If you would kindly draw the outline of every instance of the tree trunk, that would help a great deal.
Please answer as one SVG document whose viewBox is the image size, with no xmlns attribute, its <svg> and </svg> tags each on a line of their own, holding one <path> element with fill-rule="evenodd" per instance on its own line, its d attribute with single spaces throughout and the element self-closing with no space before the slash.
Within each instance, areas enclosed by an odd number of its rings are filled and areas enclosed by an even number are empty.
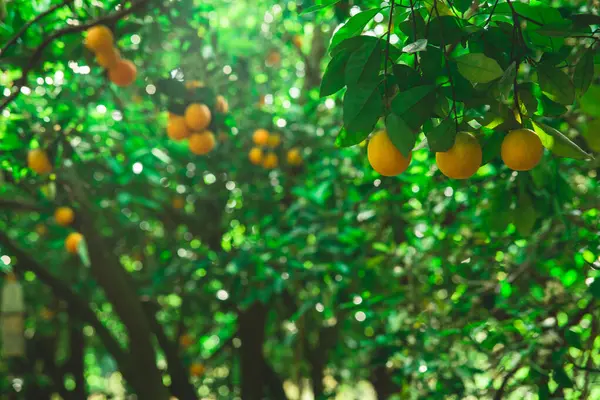
<svg viewBox="0 0 600 400">
<path fill-rule="evenodd" d="M 251 305 L 247 310 L 241 311 L 238 315 L 239 332 L 242 344 L 241 347 L 241 396 L 243 400 L 262 400 L 266 381 L 263 349 L 267 311 L 266 307 L 261 303 L 258 302 Z"/>
<path fill-rule="evenodd" d="M 80 321 L 75 322 L 72 317 L 70 320 L 70 354 L 67 366 L 67 368 L 72 374 L 76 384 L 75 388 L 71 393 L 71 399 L 88 399 L 87 389 L 86 391 L 84 372 L 85 368 L 84 360 L 85 339 Z"/>
</svg>

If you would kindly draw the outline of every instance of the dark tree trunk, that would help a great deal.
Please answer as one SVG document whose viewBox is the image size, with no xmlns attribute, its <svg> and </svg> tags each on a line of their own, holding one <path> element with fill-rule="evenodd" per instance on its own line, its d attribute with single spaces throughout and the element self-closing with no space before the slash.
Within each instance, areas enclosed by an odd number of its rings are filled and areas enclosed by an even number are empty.
<svg viewBox="0 0 600 400">
<path fill-rule="evenodd" d="M 82 326 L 71 319 L 70 332 L 70 356 L 68 362 L 67 368 L 72 374 L 76 384 L 75 388 L 71 393 L 71 399 L 87 399 L 88 397 L 85 382 L 84 371 L 85 367 L 84 360 L 85 338 L 83 332 Z"/>
<path fill-rule="evenodd" d="M 242 344 L 240 357 L 241 375 L 241 394 L 242 400 L 261 400 L 264 393 L 266 378 L 263 349 L 267 311 L 266 307 L 261 303 L 254 303 L 247 309 L 239 313 L 238 317 L 239 331 Z"/>
</svg>

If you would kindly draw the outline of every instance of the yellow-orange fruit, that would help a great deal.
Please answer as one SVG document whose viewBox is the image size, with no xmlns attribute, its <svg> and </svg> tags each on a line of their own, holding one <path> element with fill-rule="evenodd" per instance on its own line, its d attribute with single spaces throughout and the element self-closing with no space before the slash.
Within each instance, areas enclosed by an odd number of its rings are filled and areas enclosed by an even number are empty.
<svg viewBox="0 0 600 400">
<path fill-rule="evenodd" d="M 98 25 L 92 27 L 87 30 L 86 38 L 84 43 L 87 48 L 95 52 L 98 52 L 113 47 L 113 35 L 110 29 L 103 25 Z"/>
<path fill-rule="evenodd" d="M 273 169 L 277 167 L 278 165 L 278 158 L 276 154 L 272 153 L 269 153 L 263 158 L 262 165 L 265 169 Z"/>
<path fill-rule="evenodd" d="M 194 80 L 186 82 L 185 81 L 185 85 L 186 89 L 191 90 L 191 89 L 200 88 L 205 86 L 203 82 L 198 80 Z"/>
<path fill-rule="evenodd" d="M 373 135 L 369 141 L 367 151 L 368 159 L 371 166 L 375 171 L 384 176 L 393 176 L 398 175 L 406 170 L 411 162 L 412 154 L 406 157 L 395 147 L 385 130 L 382 130 Z"/>
<path fill-rule="evenodd" d="M 466 179 L 475 174 L 481 165 L 482 161 L 482 149 L 476 137 L 470 133 L 466 132 L 459 132 L 456 136 L 454 145 L 447 152 L 436 152 L 436 163 L 441 172 L 447 177 L 455 179 Z"/>
<path fill-rule="evenodd" d="M 253 147 L 249 152 L 248 156 L 251 163 L 255 165 L 259 165 L 262 163 L 263 155 L 261 148 L 257 147 Z"/>
<path fill-rule="evenodd" d="M 49 174 L 52 170 L 52 166 L 46 152 L 40 149 L 34 149 L 29 151 L 27 157 L 28 167 L 34 171 L 39 174 Z"/>
<path fill-rule="evenodd" d="M 194 342 L 194 340 L 192 336 L 188 334 L 184 334 L 180 337 L 179 341 L 180 345 L 185 348 L 187 348 L 191 346 Z"/>
<path fill-rule="evenodd" d="M 505 164 L 511 169 L 517 171 L 527 171 L 533 169 L 541 160 L 543 153 L 543 146 L 539 137 L 534 131 L 527 129 L 517 129 L 509 132 L 505 137 L 502 143 L 501 150 L 501 157 Z"/>
<path fill-rule="evenodd" d="M 108 70 L 109 79 L 119 87 L 125 87 L 131 85 L 135 81 L 137 74 L 137 69 L 133 62 L 126 60 L 121 59 L 116 63 L 114 67 Z"/>
<path fill-rule="evenodd" d="M 229 106 L 227 101 L 223 96 L 219 95 L 216 98 L 215 108 L 217 112 L 222 113 L 228 113 L 229 109 Z"/>
<path fill-rule="evenodd" d="M 298 166 L 302 164 L 302 156 L 300 150 L 297 148 L 291 148 L 287 153 L 287 163 L 292 166 Z"/>
<path fill-rule="evenodd" d="M 190 375 L 193 377 L 200 377 L 203 375 L 205 371 L 205 367 L 200 363 L 193 363 L 190 367 Z"/>
<path fill-rule="evenodd" d="M 60 207 L 55 210 L 54 217 L 57 224 L 63 226 L 67 226 L 71 224 L 74 220 L 75 216 L 74 212 L 71 208 L 67 207 Z"/>
<path fill-rule="evenodd" d="M 269 65 L 271 66 L 279 64 L 281 61 L 281 55 L 278 51 L 274 50 L 268 54 L 266 61 L 267 65 Z"/>
<path fill-rule="evenodd" d="M 297 48 L 301 48 L 303 43 L 303 40 L 301 35 L 295 35 L 292 40 L 294 44 Z"/>
<path fill-rule="evenodd" d="M 278 134 L 270 134 L 267 141 L 267 145 L 272 148 L 275 148 L 279 146 L 281 142 L 281 136 Z"/>
<path fill-rule="evenodd" d="M 172 201 L 172 205 L 174 209 L 181 209 L 185 207 L 185 199 L 179 196 L 176 196 Z"/>
<path fill-rule="evenodd" d="M 105 68 L 110 69 L 115 68 L 121 59 L 119 51 L 113 47 L 109 47 L 100 51 L 96 53 L 96 62 L 101 66 Z"/>
<path fill-rule="evenodd" d="M 168 137 L 172 139 L 177 141 L 182 140 L 190 136 L 191 132 L 188 128 L 184 117 L 175 115 L 174 115 L 169 118 L 167 126 L 167 131 Z"/>
<path fill-rule="evenodd" d="M 80 233 L 76 232 L 71 232 L 67 237 L 65 241 L 65 247 L 68 252 L 74 254 L 76 254 L 78 249 L 79 244 L 83 238 L 83 237 Z"/>
<path fill-rule="evenodd" d="M 201 133 L 195 133 L 190 136 L 189 141 L 189 147 L 192 153 L 199 155 L 204 155 L 208 153 L 214 149 L 216 143 L 215 138 L 213 133 L 209 131 L 205 131 Z"/>
<path fill-rule="evenodd" d="M 260 129 L 255 130 L 253 134 L 253 142 L 257 145 L 262 146 L 267 145 L 269 137 L 269 132 L 265 129 L 260 128 Z"/>
<path fill-rule="evenodd" d="M 193 103 L 188 106 L 185 111 L 185 121 L 189 129 L 196 131 L 201 131 L 205 129 L 210 125 L 211 119 L 211 112 L 209 108 L 204 104 L 197 103 Z"/>
</svg>

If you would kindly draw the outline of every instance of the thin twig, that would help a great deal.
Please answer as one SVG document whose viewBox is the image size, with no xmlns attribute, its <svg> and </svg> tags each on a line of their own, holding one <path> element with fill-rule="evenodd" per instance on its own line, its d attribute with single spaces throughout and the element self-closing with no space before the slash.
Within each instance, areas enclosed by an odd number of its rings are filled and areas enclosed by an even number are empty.
<svg viewBox="0 0 600 400">
<path fill-rule="evenodd" d="M 417 42 L 417 28 L 415 16 L 414 4 L 414 0 L 410 0 L 410 4 L 411 14 L 413 29 L 413 42 Z M 416 51 L 414 54 L 414 66 L 416 70 L 418 67 L 418 54 Z"/>
<path fill-rule="evenodd" d="M 59 30 L 45 39 L 35 50 L 29 60 L 29 63 L 23 68 L 21 77 L 16 81 L 11 89 L 11 94 L 0 103 L 0 111 L 4 110 L 8 105 L 18 97 L 21 92 L 21 88 L 26 85 L 28 75 L 41 59 L 44 51 L 53 41 L 61 37 L 69 34 L 81 32 L 91 27 L 102 24 L 109 24 L 128 15 L 149 1 L 150 0 L 140 0 L 132 4 L 130 8 L 121 10 L 112 14 L 81 25 L 67 27 Z"/>
<path fill-rule="evenodd" d="M 391 39 L 393 17 L 395 2 L 396 1 L 392 0 L 390 10 L 390 15 L 388 25 L 388 29 L 386 47 L 385 51 L 384 72 L 384 83 L 385 105 L 388 110 L 390 106 L 388 95 L 389 95 L 388 91 L 387 82 L 388 78 L 387 78 L 389 58 L 390 42 L 390 37 Z"/>
<path fill-rule="evenodd" d="M 27 31 L 30 26 L 39 21 L 46 16 L 52 13 L 58 9 L 64 7 L 75 0 L 64 0 L 64 1 L 51 7 L 47 10 L 39 14 L 38 16 L 24 24 L 18 32 L 0 49 L 0 57 L 15 43 L 16 43 L 21 36 Z"/>
</svg>

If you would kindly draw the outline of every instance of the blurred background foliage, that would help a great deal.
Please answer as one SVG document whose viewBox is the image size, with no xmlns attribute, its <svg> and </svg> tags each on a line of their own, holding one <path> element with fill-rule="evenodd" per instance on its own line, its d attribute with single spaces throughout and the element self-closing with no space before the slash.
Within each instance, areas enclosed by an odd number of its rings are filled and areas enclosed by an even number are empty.
<svg viewBox="0 0 600 400">
<path fill-rule="evenodd" d="M 319 84 L 330 57 L 326 51 L 335 28 L 359 10 L 346 0 L 316 12 L 302 14 L 313 2 L 241 1 L 99 1 L 3 0 L 0 43 L 6 43 L 26 26 L 21 38 L 0 53 L 0 91 L 8 99 L 23 70 L 29 71 L 17 97 L 3 107 L 0 122 L 0 270 L 16 272 L 25 294 L 26 356 L 0 359 L 0 397 L 10 399 L 79 398 L 123 398 L 136 392 L 140 399 L 234 399 L 367 398 L 426 399 L 600 399 L 599 278 L 600 259 L 598 162 L 561 159 L 548 154 L 532 173 L 513 173 L 495 158 L 468 181 L 450 181 L 440 174 L 428 149 L 415 150 L 410 168 L 398 178 L 382 178 L 368 167 L 364 145 L 340 149 L 334 143 L 342 122 L 341 96 L 319 97 Z M 208 156 L 194 156 L 183 142 L 174 142 L 166 136 L 167 111 L 176 109 L 185 95 L 185 83 L 196 82 L 201 98 L 213 109 L 216 94 L 228 99 L 230 112 L 219 120 L 218 145 Z M 120 18 L 107 20 L 123 56 L 136 63 L 139 78 L 129 88 L 114 87 L 84 45 L 82 32 L 74 30 L 48 42 L 38 62 L 32 62 L 36 49 L 55 32 L 112 15 L 130 7 L 135 11 Z M 278 168 L 269 171 L 248 161 L 253 132 L 260 127 L 281 135 Z M 51 218 L 58 205 L 75 209 L 75 229 L 85 234 L 86 243 L 75 256 L 64 251 L 64 239 L 72 229 L 59 226 Z M 579 141 L 583 135 L 597 138 L 595 99 L 583 97 L 568 131 Z M 56 168 L 50 176 L 38 176 L 26 167 L 29 148 L 46 148 Z M 300 149 L 303 165 L 293 167 L 284 161 L 291 148 Z M 384 15 L 366 29 L 382 34 L 389 15 Z M 563 0 L 556 3 L 585 7 L 588 2 Z M 28 26 L 24 25 L 49 9 L 54 10 Z M 599 149 L 580 141 L 591 154 Z M 600 95 L 596 81 L 589 93 Z"/>
</svg>

